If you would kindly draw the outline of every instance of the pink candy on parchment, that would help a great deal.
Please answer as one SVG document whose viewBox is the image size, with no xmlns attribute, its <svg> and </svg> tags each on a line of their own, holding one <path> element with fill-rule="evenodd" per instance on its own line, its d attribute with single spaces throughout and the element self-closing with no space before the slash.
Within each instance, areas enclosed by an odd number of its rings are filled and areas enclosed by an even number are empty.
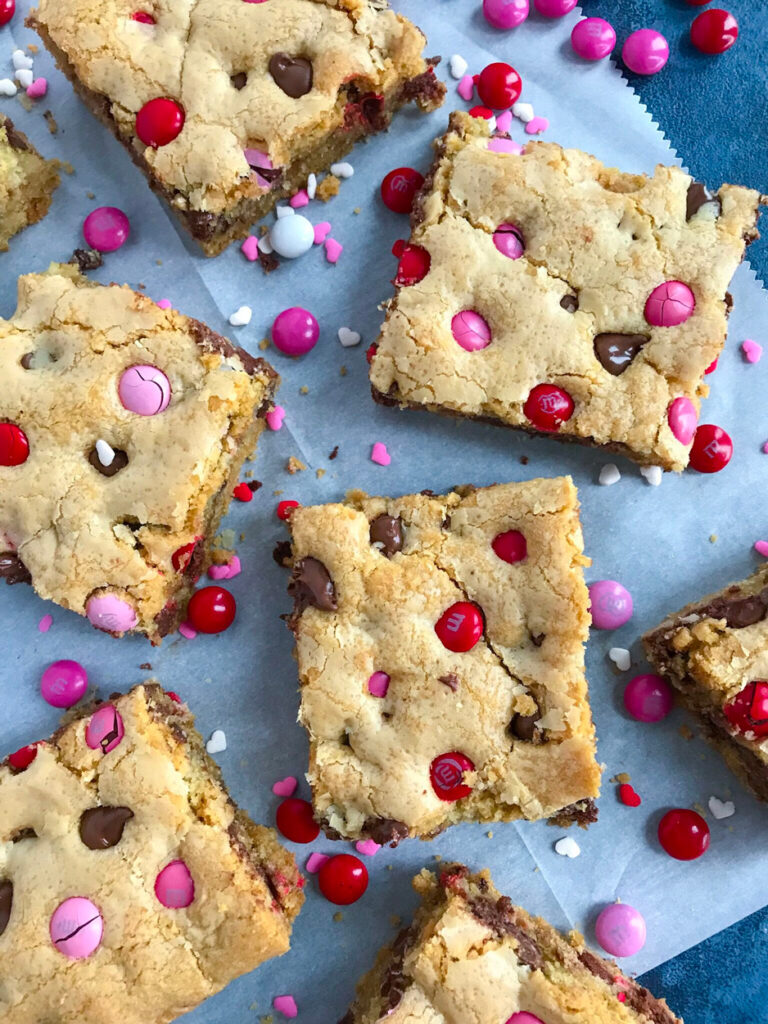
<svg viewBox="0 0 768 1024">
<path fill-rule="evenodd" d="M 390 676 L 386 673 L 382 671 L 375 671 L 370 677 L 367 684 L 368 691 L 373 696 L 382 698 L 386 696 L 390 681 Z"/>
<path fill-rule="evenodd" d="M 118 746 L 123 739 L 125 734 L 123 721 L 121 715 L 113 705 L 105 704 L 92 715 L 86 727 L 85 734 L 86 745 L 91 749 L 101 749 L 103 754 L 107 754 Z"/>
<path fill-rule="evenodd" d="M 296 1002 L 293 996 L 289 995 L 280 995 L 273 998 L 273 1008 L 287 1018 L 291 1019 L 296 1018 L 298 1014 L 298 1010 Z"/>
<path fill-rule="evenodd" d="M 491 330 L 485 319 L 479 314 L 472 310 L 464 310 L 453 316 L 451 323 L 451 330 L 454 338 L 460 347 L 469 352 L 473 352 L 486 348 L 491 342 Z"/>
<path fill-rule="evenodd" d="M 182 909 L 188 907 L 193 901 L 195 897 L 195 887 L 194 882 L 187 866 L 183 860 L 178 860 L 173 861 L 160 871 L 156 878 L 154 888 L 157 899 L 165 907 L 171 909 Z"/>
<path fill-rule="evenodd" d="M 319 323 L 312 313 L 301 307 L 291 307 L 278 314 L 272 325 L 272 340 L 278 350 L 287 355 L 295 357 L 306 354 L 315 346 L 319 337 Z"/>
<path fill-rule="evenodd" d="M 88 599 L 85 609 L 87 617 L 93 626 L 104 631 L 121 634 L 134 628 L 138 622 L 138 618 L 134 609 L 128 602 L 111 593 L 95 594 Z"/>
<path fill-rule="evenodd" d="M 644 947 L 646 940 L 646 923 L 640 912 L 628 904 L 614 903 L 605 907 L 598 917 L 595 926 L 595 933 L 599 943 L 606 952 L 616 957 L 625 957 L 634 955 Z"/>
<path fill-rule="evenodd" d="M 690 288 L 681 281 L 673 280 L 662 283 L 653 290 L 646 301 L 644 313 L 646 321 L 652 326 L 663 327 L 677 326 L 688 320 L 695 310 L 695 298 Z"/>
<path fill-rule="evenodd" d="M 298 785 L 297 777 L 289 776 L 275 782 L 272 787 L 272 792 L 276 795 L 284 798 L 291 797 L 296 790 Z"/>
<path fill-rule="evenodd" d="M 370 457 L 373 462 L 382 466 L 389 466 L 391 462 L 391 457 L 385 444 L 381 442 L 377 442 L 373 444 Z"/>
<path fill-rule="evenodd" d="M 48 666 L 42 675 L 40 685 L 41 694 L 48 703 L 57 708 L 70 708 L 80 700 L 86 691 L 88 680 L 86 669 L 78 662 L 66 659 L 57 661 Z"/>
<path fill-rule="evenodd" d="M 83 225 L 83 236 L 89 247 L 103 253 L 113 252 L 120 248 L 128 239 L 130 231 L 130 221 L 123 211 L 115 207 L 104 206 L 93 210 L 86 218 Z"/>
<path fill-rule="evenodd" d="M 668 413 L 668 424 L 673 435 L 681 444 L 686 445 L 690 444 L 696 431 L 698 416 L 696 409 L 691 400 L 686 397 L 677 397 L 670 405 Z"/>
<path fill-rule="evenodd" d="M 49 929 L 52 942 L 59 951 L 70 959 L 83 959 L 94 953 L 102 941 L 104 923 L 98 908 L 94 903 L 83 897 L 73 897 L 65 900 L 57 907 L 51 917 Z"/>
<path fill-rule="evenodd" d="M 381 845 L 370 839 L 358 841 L 355 844 L 355 848 L 357 852 L 364 856 L 373 856 L 381 849 Z"/>
<path fill-rule="evenodd" d="M 627 711 L 634 719 L 644 722 L 658 722 L 665 718 L 671 711 L 674 706 L 674 699 L 671 687 L 662 677 L 650 673 L 636 676 L 627 685 L 624 692 L 624 703 Z"/>
<path fill-rule="evenodd" d="M 633 615 L 633 601 L 630 593 L 623 585 L 613 580 L 599 580 L 589 586 L 590 610 L 592 617 L 592 623 L 596 628 L 610 630 L 618 628 L 627 622 Z"/>
<path fill-rule="evenodd" d="M 266 414 L 265 419 L 267 426 L 270 430 L 276 431 L 281 429 L 286 412 L 282 406 L 276 405 L 271 411 Z"/>
<path fill-rule="evenodd" d="M 163 412 L 169 405 L 171 398 L 171 385 L 165 373 L 156 366 L 145 364 L 137 364 L 123 371 L 118 384 L 118 394 L 123 407 L 127 410 L 143 416 L 152 416 Z"/>
</svg>

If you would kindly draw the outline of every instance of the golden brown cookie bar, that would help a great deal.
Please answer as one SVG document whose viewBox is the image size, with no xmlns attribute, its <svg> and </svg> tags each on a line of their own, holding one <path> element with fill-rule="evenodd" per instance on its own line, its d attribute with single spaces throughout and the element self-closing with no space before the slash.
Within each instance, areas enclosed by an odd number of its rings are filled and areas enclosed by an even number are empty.
<svg viewBox="0 0 768 1024">
<path fill-rule="evenodd" d="M 687 605 L 644 636 L 643 641 L 648 658 L 656 670 L 677 689 L 682 703 L 699 718 L 705 736 L 722 755 L 731 769 L 760 800 L 768 801 L 768 567 L 763 567 L 747 579 Z"/>
<path fill-rule="evenodd" d="M 426 40 L 416 27 L 390 10 L 385 0 L 196 0 L 105 0 L 42 0 L 30 20 L 87 106 L 111 129 L 208 255 L 216 255 L 234 240 L 246 236 L 252 224 L 272 209 L 277 200 L 305 187 L 309 174 L 323 171 L 348 152 L 358 140 L 387 127 L 395 110 L 413 100 L 425 111 L 441 104 L 445 89 L 421 54 Z"/>
<path fill-rule="evenodd" d="M 577 932 L 565 937 L 541 918 L 534 917 L 495 890 L 487 870 L 473 876 L 465 866 L 447 864 L 439 878 L 425 870 L 412 883 L 423 900 L 411 925 L 380 953 L 375 967 L 359 984 L 357 1001 L 339 1024 L 452 1024 L 471 1020 L 475 1024 L 600 1024 L 682 1024 L 663 999 L 657 999 L 612 963 L 588 950 Z"/>
<path fill-rule="evenodd" d="M 60 181 L 54 161 L 45 161 L 34 148 L 24 134 L 17 130 L 9 119 L 0 114 L 0 252 L 6 251 L 11 237 L 24 228 L 41 220 L 48 212 L 53 194 Z"/>
<path fill-rule="evenodd" d="M 278 380 L 272 368 L 198 322 L 157 304 L 127 287 L 89 283 L 73 266 L 53 265 L 47 273 L 20 277 L 18 307 L 10 321 L 0 320 L 0 576 L 11 582 L 30 581 L 39 595 L 88 617 L 92 624 L 117 636 L 135 629 L 157 642 L 179 624 L 194 580 L 208 567 L 219 520 L 226 510 L 243 460 L 253 451 Z"/>
<path fill-rule="evenodd" d="M 413 210 L 411 241 L 401 256 L 395 284 L 400 286 L 386 316 L 370 372 L 374 397 L 385 404 L 429 409 L 606 448 L 666 469 L 682 470 L 687 464 L 700 401 L 708 392 L 704 375 L 723 347 L 730 299 L 726 289 L 748 242 L 754 238 L 760 193 L 727 184 L 714 196 L 678 168 L 658 166 L 653 177 L 627 174 L 606 167 L 586 153 L 530 141 L 520 155 L 507 137 L 490 137 L 488 121 L 453 113 L 447 134 L 436 142 L 436 160 Z"/>
<path fill-rule="evenodd" d="M 430 838 L 454 822 L 550 818 L 561 824 L 594 821 L 600 777 L 584 670 L 583 647 L 589 623 L 576 489 L 568 477 L 454 491 L 441 497 L 428 491 L 394 499 L 351 493 L 345 503 L 295 509 L 291 517 L 294 611 L 290 621 L 295 634 L 301 687 L 300 718 L 311 738 L 309 773 L 315 813 L 329 836 L 395 843 L 408 835 Z"/>
<path fill-rule="evenodd" d="M 288 950 L 291 925 L 303 902 L 302 885 L 293 857 L 280 846 L 272 830 L 256 825 L 230 800 L 216 765 L 209 759 L 188 707 L 170 698 L 156 682 L 149 682 L 92 707 L 37 746 L 13 756 L 0 766 L 0 1016 L 5 1024 L 53 1021 L 63 1024 L 166 1024 L 257 965 Z"/>
</svg>

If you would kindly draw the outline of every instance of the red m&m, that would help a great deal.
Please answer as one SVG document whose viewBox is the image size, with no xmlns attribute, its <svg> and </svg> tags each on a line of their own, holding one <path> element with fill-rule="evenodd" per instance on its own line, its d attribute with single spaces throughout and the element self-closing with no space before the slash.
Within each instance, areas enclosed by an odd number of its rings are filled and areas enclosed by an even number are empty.
<svg viewBox="0 0 768 1024">
<path fill-rule="evenodd" d="M 350 854 L 342 854 L 331 857 L 324 862 L 318 873 L 319 888 L 326 899 L 337 905 L 350 905 L 362 897 L 368 887 L 368 871 L 360 859 Z"/>
<path fill-rule="evenodd" d="M 661 820 L 658 827 L 658 838 L 663 849 L 673 858 L 685 861 L 696 859 L 705 853 L 710 844 L 710 830 L 704 818 L 696 812 L 688 809 L 673 809 L 666 813 Z"/>
<path fill-rule="evenodd" d="M 167 145 L 176 139 L 181 132 L 185 121 L 185 114 L 183 108 L 175 100 L 160 97 L 150 100 L 139 110 L 136 116 L 135 126 L 136 134 L 145 145 L 155 149 Z"/>
<path fill-rule="evenodd" d="M 15 12 L 15 0 L 0 0 L 0 28 L 10 22 Z"/>
<path fill-rule="evenodd" d="M 15 771 L 20 772 L 26 770 L 34 761 L 38 753 L 37 744 L 31 744 L 20 748 L 16 751 L 8 756 L 8 763 Z"/>
<path fill-rule="evenodd" d="M 508 563 L 513 564 L 524 560 L 527 556 L 527 543 L 524 535 L 519 530 L 511 530 L 499 534 L 494 538 L 491 545 L 494 552 L 500 559 Z"/>
<path fill-rule="evenodd" d="M 563 423 L 569 419 L 574 410 L 574 402 L 570 395 L 563 389 L 555 385 L 542 383 L 532 389 L 523 407 L 523 412 L 533 426 L 542 431 L 551 432 L 557 431 Z"/>
<path fill-rule="evenodd" d="M 510 108 L 518 99 L 522 90 L 522 81 L 517 71 L 510 65 L 504 62 L 495 62 L 486 66 L 480 74 L 477 83 L 478 94 L 483 104 L 492 109 L 504 110 Z"/>
<path fill-rule="evenodd" d="M 276 514 L 279 519 L 283 521 L 289 520 L 295 508 L 300 507 L 300 503 L 295 500 L 282 500 L 277 504 Z"/>
<path fill-rule="evenodd" d="M 424 182 L 424 177 L 417 171 L 408 167 L 400 167 L 389 172 L 384 178 L 381 185 L 381 195 L 384 203 L 391 211 L 399 213 L 410 213 L 416 192 Z"/>
<path fill-rule="evenodd" d="M 216 586 L 206 586 L 195 592 L 190 599 L 187 610 L 187 618 L 191 626 L 199 632 L 210 634 L 216 634 L 224 631 L 233 623 L 236 613 L 236 602 L 232 594 L 224 588 Z"/>
<path fill-rule="evenodd" d="M 691 467 L 701 473 L 715 473 L 720 471 L 730 462 L 733 452 L 733 443 L 729 435 L 719 426 L 711 424 L 703 424 L 697 427 L 690 452 L 689 461 Z"/>
<path fill-rule="evenodd" d="M 395 286 L 407 286 L 415 284 L 422 280 L 430 270 L 431 260 L 429 252 L 421 246 L 408 243 L 396 242 L 393 248 L 393 254 L 400 260 L 394 281 Z"/>
<path fill-rule="evenodd" d="M 472 791 L 472 787 L 464 782 L 465 773 L 474 771 L 474 764 L 469 757 L 458 751 L 452 751 L 440 755 L 431 762 L 430 769 L 430 780 L 435 793 L 439 799 L 448 802 L 453 802 L 468 796 Z"/>
<path fill-rule="evenodd" d="M 743 734 L 749 733 L 758 738 L 768 737 L 768 681 L 752 681 L 744 687 L 732 702 L 724 706 L 723 712 L 727 720 L 735 730 Z"/>
<path fill-rule="evenodd" d="M 484 626 L 482 614 L 476 605 L 470 602 L 463 601 L 454 603 L 445 611 L 435 625 L 435 631 L 442 644 L 449 650 L 456 653 L 465 653 L 472 649 L 480 639 L 483 633 Z"/>
<path fill-rule="evenodd" d="M 0 467 L 11 467 L 23 464 L 29 456 L 29 443 L 26 435 L 23 430 L 14 423 L 0 422 Z"/>
<path fill-rule="evenodd" d="M 705 54 L 714 55 L 723 53 L 732 47 L 738 38 L 739 31 L 737 19 L 728 11 L 717 8 L 712 8 L 699 14 L 694 20 L 691 26 L 690 33 L 691 41 L 696 48 Z"/>
<path fill-rule="evenodd" d="M 306 844 L 315 840 L 319 834 L 320 828 L 314 819 L 312 806 L 308 801 L 298 798 L 289 798 L 282 801 L 277 810 L 276 817 L 277 828 L 285 838 L 293 842 Z"/>
</svg>

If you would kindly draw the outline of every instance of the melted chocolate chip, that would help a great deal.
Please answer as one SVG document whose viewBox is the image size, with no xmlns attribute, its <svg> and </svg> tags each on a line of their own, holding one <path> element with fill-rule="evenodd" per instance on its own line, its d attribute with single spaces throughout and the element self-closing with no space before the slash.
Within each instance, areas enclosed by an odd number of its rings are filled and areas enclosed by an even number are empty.
<svg viewBox="0 0 768 1024">
<path fill-rule="evenodd" d="M 382 817 L 369 817 L 364 823 L 362 832 L 381 846 L 389 844 L 394 848 L 404 839 L 409 836 L 408 826 L 400 820 Z"/>
<path fill-rule="evenodd" d="M 624 977 L 622 981 L 622 990 L 626 992 L 626 1003 L 641 1016 L 654 1024 L 677 1024 L 677 1019 L 668 1006 L 655 998 L 649 991 L 638 984 L 633 979 Z M 591 973 L 613 987 L 616 982 L 617 971 L 614 965 L 585 949 L 578 954 L 579 961 Z"/>
<path fill-rule="evenodd" d="M 114 449 L 114 457 L 112 461 L 109 465 L 104 465 L 99 458 L 95 445 L 88 454 L 88 460 L 92 467 L 105 477 L 113 477 L 121 470 L 127 466 L 129 460 L 126 452 L 120 449 Z"/>
<path fill-rule="evenodd" d="M 532 715 L 523 715 L 519 713 L 515 713 L 510 722 L 509 729 L 513 736 L 520 741 L 529 742 L 533 741 L 537 734 L 536 724 L 542 717 L 541 712 L 538 708 Z"/>
<path fill-rule="evenodd" d="M 336 445 L 328 456 L 329 460 L 334 460 L 337 458 L 339 451 L 339 447 L 340 446 Z"/>
<path fill-rule="evenodd" d="M 594 338 L 594 351 L 597 359 L 606 370 L 614 376 L 619 376 L 628 368 L 642 347 L 650 340 L 647 336 L 616 333 L 601 333 Z"/>
<path fill-rule="evenodd" d="M 711 193 L 704 184 L 693 181 L 689 187 L 687 192 L 686 207 L 686 220 L 688 221 L 705 205 L 711 203 L 716 205 L 717 211 L 716 216 L 720 215 L 722 208 L 720 200 Z"/>
<path fill-rule="evenodd" d="M 79 831 L 80 837 L 85 846 L 92 850 L 103 850 L 116 846 L 122 838 L 126 822 L 134 817 L 133 811 L 123 806 L 99 806 L 84 811 L 80 819 Z"/>
<path fill-rule="evenodd" d="M 239 91 L 243 89 L 247 83 L 247 75 L 245 72 L 241 72 L 234 75 L 230 76 L 231 83 L 234 88 Z"/>
<path fill-rule="evenodd" d="M 4 579 L 8 585 L 20 583 L 31 583 L 31 574 L 17 554 L 13 552 L 2 552 L 0 555 L 0 579 Z"/>
<path fill-rule="evenodd" d="M 27 827 L 16 830 L 11 837 L 11 842 L 15 844 L 23 840 L 37 838 L 37 833 L 33 828 Z"/>
<path fill-rule="evenodd" d="M 736 598 L 721 597 L 714 600 L 699 611 L 702 616 L 725 620 L 728 627 L 736 629 L 753 625 L 763 620 L 768 613 L 768 588 L 764 588 L 759 594 L 746 597 Z"/>
<path fill-rule="evenodd" d="M 281 540 L 276 543 L 272 553 L 273 558 L 276 563 L 283 568 L 289 568 L 291 562 L 292 552 L 291 542 L 285 540 Z"/>
<path fill-rule="evenodd" d="M 598 820 L 598 811 L 596 803 L 592 798 L 587 800 L 572 804 L 562 809 L 554 815 L 550 820 L 558 822 L 571 822 L 583 826 L 594 823 Z"/>
<path fill-rule="evenodd" d="M 403 523 L 401 517 L 394 517 L 387 514 L 380 514 L 370 524 L 370 543 L 380 545 L 383 553 L 387 558 L 402 550 L 404 541 Z"/>
<path fill-rule="evenodd" d="M 439 681 L 445 685 L 454 692 L 458 689 L 459 683 L 459 679 L 455 673 L 448 673 L 440 677 L 439 676 Z"/>
<path fill-rule="evenodd" d="M 540 648 L 546 638 L 546 634 L 541 633 L 539 634 L 530 634 L 531 641 L 535 647 Z"/>
<path fill-rule="evenodd" d="M 11 880 L 5 879 L 0 882 L 0 937 L 5 931 L 10 919 L 13 900 L 13 885 Z"/>
<path fill-rule="evenodd" d="M 301 560 L 294 566 L 292 578 L 288 587 L 289 595 L 293 597 L 295 604 L 294 615 L 299 616 L 309 605 L 325 611 L 336 611 L 338 607 L 334 584 L 324 564 L 316 558 L 310 556 Z"/>
<path fill-rule="evenodd" d="M 271 184 L 273 184 L 282 177 L 283 171 L 281 167 L 273 168 L 268 168 L 253 164 L 249 164 L 252 170 L 254 170 L 265 180 Z"/>
<path fill-rule="evenodd" d="M 103 259 L 101 253 L 93 249 L 89 249 L 79 248 L 74 251 L 71 258 L 68 262 L 73 265 L 77 265 L 81 273 L 94 270 L 100 268 L 103 264 Z"/>
<path fill-rule="evenodd" d="M 382 1011 L 384 1016 L 389 1016 L 399 1004 L 408 986 L 408 980 L 404 974 L 403 966 L 407 952 L 418 934 L 418 929 L 417 925 L 412 925 L 400 931 L 391 946 L 391 958 L 380 988 L 380 995 L 383 1001 Z"/>
<path fill-rule="evenodd" d="M 268 66 L 269 71 L 275 82 L 282 91 L 292 98 L 298 98 L 310 92 L 313 82 L 313 69 L 311 61 L 301 57 L 295 57 L 283 52 L 278 52 L 271 57 Z"/>
<path fill-rule="evenodd" d="M 579 301 L 577 296 L 568 294 L 562 297 L 560 301 L 560 305 L 567 313 L 575 313 L 579 308 Z"/>
<path fill-rule="evenodd" d="M 521 963 L 534 969 L 540 969 L 543 962 L 541 951 L 535 942 L 516 921 L 516 909 L 508 897 L 503 896 L 496 900 L 486 897 L 469 898 L 468 905 L 475 917 L 498 935 L 508 935 L 517 940 L 516 956 Z"/>
</svg>

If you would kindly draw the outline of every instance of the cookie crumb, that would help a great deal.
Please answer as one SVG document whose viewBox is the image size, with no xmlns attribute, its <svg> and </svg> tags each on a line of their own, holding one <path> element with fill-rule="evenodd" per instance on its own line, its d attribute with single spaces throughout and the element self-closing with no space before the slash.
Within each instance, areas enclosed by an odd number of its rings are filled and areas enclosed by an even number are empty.
<svg viewBox="0 0 768 1024">
<path fill-rule="evenodd" d="M 711 534 L 709 537 L 709 542 L 713 544 L 717 542 L 718 537 L 717 534 Z"/>
<path fill-rule="evenodd" d="M 333 915 L 333 920 L 338 923 L 342 921 L 343 920 L 343 916 L 342 912 L 338 911 Z"/>
<path fill-rule="evenodd" d="M 346 366 L 343 364 L 340 368 L 340 376 L 344 377 L 347 375 L 348 371 Z"/>
<path fill-rule="evenodd" d="M 308 386 L 304 385 L 300 387 L 299 392 L 300 394 L 305 395 L 309 393 L 309 389 Z"/>
<path fill-rule="evenodd" d="M 523 465 L 528 465 L 530 459 L 526 456 L 524 455 L 520 457 L 520 463 Z"/>
<path fill-rule="evenodd" d="M 332 174 L 327 174 L 317 186 L 316 191 L 316 198 L 323 202 L 327 201 L 338 194 L 340 189 L 340 179 Z"/>
<path fill-rule="evenodd" d="M 694 734 L 688 725 L 684 724 L 679 727 L 678 734 L 684 739 L 689 741 L 694 738 Z"/>
<path fill-rule="evenodd" d="M 317 468 L 316 471 L 316 476 L 319 480 L 320 479 L 325 475 L 326 471 L 324 468 Z"/>
<path fill-rule="evenodd" d="M 286 470 L 292 475 L 304 470 L 308 467 L 303 462 L 294 456 L 290 456 L 287 461 L 286 466 Z"/>
<path fill-rule="evenodd" d="M 402 922 L 402 918 L 398 915 L 391 915 L 389 919 L 390 923 L 393 928 L 399 928 Z"/>
<path fill-rule="evenodd" d="M 43 115 L 48 127 L 50 134 L 55 135 L 58 131 L 58 124 L 51 110 L 46 110 Z"/>
<path fill-rule="evenodd" d="M 265 351 L 270 347 L 270 342 L 268 338 L 264 338 L 259 342 L 258 346 L 261 351 Z"/>
<path fill-rule="evenodd" d="M 340 446 L 336 445 L 331 452 L 328 457 L 331 461 L 336 459 L 338 455 L 339 451 L 339 447 Z"/>
<path fill-rule="evenodd" d="M 139 666 L 141 670 L 147 671 L 151 671 L 152 669 L 152 664 L 148 662 L 144 662 L 146 663 L 143 663 Z"/>
</svg>

